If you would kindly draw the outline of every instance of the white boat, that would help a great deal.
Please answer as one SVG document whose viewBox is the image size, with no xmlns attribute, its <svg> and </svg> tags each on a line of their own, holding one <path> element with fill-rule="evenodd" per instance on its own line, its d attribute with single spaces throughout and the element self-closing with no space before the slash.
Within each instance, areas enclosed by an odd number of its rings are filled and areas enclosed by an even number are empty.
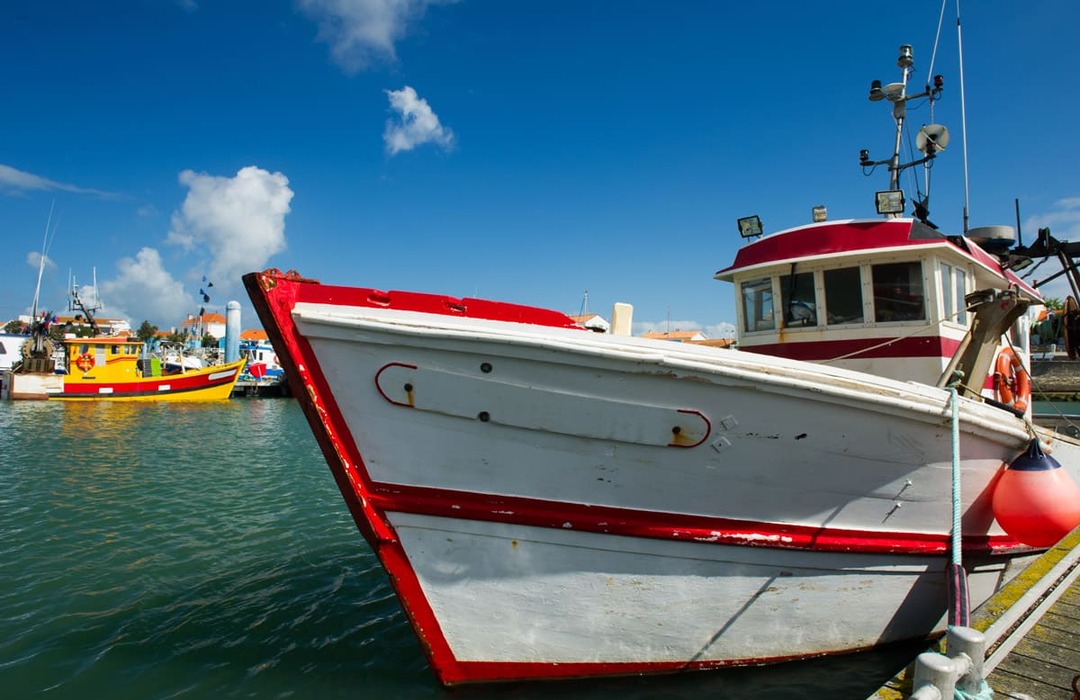
<svg viewBox="0 0 1080 700">
<path fill-rule="evenodd" d="M 380 558 L 439 679 L 446 684 L 674 671 L 807 658 L 929 636 L 944 629 L 949 601 L 954 464 L 963 485 L 956 504 L 962 520 L 962 555 L 972 605 L 987 599 L 1035 549 L 1000 529 L 990 503 L 1005 466 L 1037 439 L 1074 480 L 1080 479 L 1080 441 L 1033 426 L 1022 387 L 992 381 L 1000 346 L 1026 362 L 1026 310 L 1040 295 L 973 239 L 941 234 L 925 218 L 903 218 L 887 210 L 885 218 L 816 223 L 752 240 L 716 277 L 735 283 L 740 351 L 589 332 L 559 312 L 498 302 L 325 284 L 273 269 L 245 276 L 245 284 L 360 530 Z M 888 99 L 902 115 L 908 70 Z M 742 232 L 756 237 L 756 221 L 746 220 Z M 954 405 L 960 449 L 953 450 Z M 896 205 L 889 194 L 878 197 L 884 209 Z"/>
<path fill-rule="evenodd" d="M 248 360 L 241 380 L 269 384 L 276 384 L 284 381 L 284 371 L 269 340 L 259 339 L 257 340 L 241 340 L 239 344 L 240 354 Z"/>
</svg>

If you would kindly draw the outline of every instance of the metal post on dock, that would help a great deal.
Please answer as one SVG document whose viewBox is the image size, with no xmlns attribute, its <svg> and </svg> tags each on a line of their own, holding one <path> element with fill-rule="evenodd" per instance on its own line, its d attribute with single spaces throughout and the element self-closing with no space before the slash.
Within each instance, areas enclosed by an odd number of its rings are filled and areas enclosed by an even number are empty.
<svg viewBox="0 0 1080 700">
<path fill-rule="evenodd" d="M 973 628 L 956 626 L 947 630 L 947 656 L 931 652 L 924 652 L 916 658 L 912 700 L 944 700 L 953 698 L 957 687 L 963 692 L 965 697 L 979 698 L 984 689 L 983 664 L 986 645 L 985 635 Z"/>
</svg>

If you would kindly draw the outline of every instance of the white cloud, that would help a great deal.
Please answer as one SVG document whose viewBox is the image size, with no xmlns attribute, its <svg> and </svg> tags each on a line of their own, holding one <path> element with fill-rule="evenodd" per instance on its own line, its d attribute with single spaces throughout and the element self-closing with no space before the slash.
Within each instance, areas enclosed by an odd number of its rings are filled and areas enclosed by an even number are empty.
<svg viewBox="0 0 1080 700">
<path fill-rule="evenodd" d="M 1029 243 L 1035 239 L 1038 229 L 1049 227 L 1053 236 L 1062 241 L 1080 239 L 1080 197 L 1072 197 L 1058 200 L 1050 212 L 1029 217 L 1024 224 L 1025 237 Z"/>
<path fill-rule="evenodd" d="M 103 198 L 117 197 L 115 193 L 83 187 L 55 181 L 47 178 L 20 170 L 4 164 L 0 164 L 0 190 L 12 194 L 22 194 L 28 191 L 64 191 L 79 194 L 87 194 Z"/>
<path fill-rule="evenodd" d="M 384 134 L 387 151 L 390 155 L 410 150 L 426 143 L 434 143 L 449 151 L 454 144 L 453 132 L 441 124 L 438 117 L 424 99 L 420 98 L 412 87 L 406 86 L 399 91 L 387 91 L 391 107 L 397 113 L 399 121 L 388 120 Z"/>
<path fill-rule="evenodd" d="M 1080 241 L 1080 196 L 1057 200 L 1049 212 L 1034 215 L 1024 220 L 1023 239 L 1028 246 L 1034 243 L 1039 229 L 1049 227 L 1053 237 L 1060 241 Z M 1063 300 L 1073 293 L 1066 277 L 1062 276 L 1038 288 L 1043 297 Z M 1031 272 L 1028 281 L 1032 282 L 1059 272 L 1061 268 L 1050 258 L 1046 263 Z"/>
<path fill-rule="evenodd" d="M 99 283 L 101 298 L 106 305 L 101 315 L 110 318 L 126 317 L 135 328 L 144 320 L 148 320 L 162 328 L 175 326 L 188 315 L 197 311 L 197 301 L 184 290 L 184 285 L 164 269 L 160 255 L 156 249 L 144 246 L 134 258 L 124 257 L 117 262 L 118 275 L 115 279 Z"/>
<path fill-rule="evenodd" d="M 179 174 L 179 181 L 190 189 L 180 210 L 172 215 L 172 225 L 166 242 L 179 245 L 188 251 L 206 248 L 211 258 L 207 272 L 214 283 L 238 283 L 241 274 L 263 268 L 271 256 L 286 249 L 285 217 L 290 211 L 290 202 L 294 194 L 288 185 L 288 179 L 280 172 L 271 173 L 255 166 L 248 166 L 238 171 L 235 177 L 222 177 L 186 170 Z"/>
<path fill-rule="evenodd" d="M 406 34 L 409 24 L 422 18 L 428 6 L 456 0 L 299 0 L 300 9 L 318 23 L 318 39 L 329 44 L 332 58 L 347 72 L 354 73 L 364 69 L 377 60 L 392 62 L 396 60 L 394 44 Z"/>
<path fill-rule="evenodd" d="M 36 251 L 32 251 L 27 254 L 26 261 L 27 265 L 36 270 L 42 267 L 42 261 L 44 258 L 44 267 L 48 269 L 53 269 L 57 266 L 54 261 L 46 255 L 43 256 L 42 253 Z"/>
</svg>

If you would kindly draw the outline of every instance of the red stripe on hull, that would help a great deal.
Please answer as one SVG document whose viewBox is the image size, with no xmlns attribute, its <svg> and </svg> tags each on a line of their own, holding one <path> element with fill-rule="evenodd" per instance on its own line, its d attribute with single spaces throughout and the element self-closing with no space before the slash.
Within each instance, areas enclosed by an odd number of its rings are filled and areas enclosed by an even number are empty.
<svg viewBox="0 0 1080 700">
<path fill-rule="evenodd" d="M 471 661 L 454 662 L 448 669 L 435 669 L 440 681 L 446 685 L 452 685 L 490 681 L 495 678 L 501 681 L 512 681 L 587 678 L 673 673 L 689 671 L 700 671 L 726 667 L 764 665 L 846 654 L 869 650 L 875 647 L 863 647 L 833 653 L 821 652 L 812 654 L 769 657 L 749 657 L 740 659 L 672 662 L 596 663 L 489 662 Z"/>
<path fill-rule="evenodd" d="M 950 544 L 949 533 L 920 533 L 842 529 L 638 510 L 505 496 L 494 496 L 422 487 L 375 484 L 368 501 L 376 510 L 409 513 L 454 519 L 485 521 L 557 529 L 566 528 L 603 534 L 665 540 L 822 552 L 842 552 L 867 554 L 944 555 Z M 964 554 L 1012 554 L 1031 550 L 1009 536 L 964 536 Z"/>
<path fill-rule="evenodd" d="M 207 382 L 207 375 L 185 378 L 182 374 L 149 381 L 114 383 L 64 383 L 64 393 L 57 395 L 64 398 L 94 398 L 102 395 L 102 389 L 112 390 L 106 394 L 114 398 L 179 393 L 215 388 L 231 383 L 235 377 L 235 372 L 228 376 Z M 164 385 L 169 385 L 170 389 L 160 389 Z"/>
</svg>

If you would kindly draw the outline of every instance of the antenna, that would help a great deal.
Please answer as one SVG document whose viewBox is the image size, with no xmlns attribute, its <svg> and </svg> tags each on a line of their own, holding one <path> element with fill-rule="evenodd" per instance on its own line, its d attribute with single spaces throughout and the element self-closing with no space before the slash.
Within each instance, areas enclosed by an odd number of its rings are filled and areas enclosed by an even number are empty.
<svg viewBox="0 0 1080 700">
<path fill-rule="evenodd" d="M 966 133 L 966 110 L 964 85 L 962 40 L 960 10 L 960 0 L 957 0 L 957 31 L 959 62 L 960 96 L 961 108 L 961 126 L 963 153 L 964 193 L 963 220 L 963 233 L 968 233 L 969 209 L 969 192 L 968 159 Z"/>
<path fill-rule="evenodd" d="M 1016 227 L 1017 239 L 1016 241 L 1017 247 L 1023 247 L 1021 225 L 1019 199 L 1015 197 L 1014 201 L 1016 221 Z"/>
</svg>

